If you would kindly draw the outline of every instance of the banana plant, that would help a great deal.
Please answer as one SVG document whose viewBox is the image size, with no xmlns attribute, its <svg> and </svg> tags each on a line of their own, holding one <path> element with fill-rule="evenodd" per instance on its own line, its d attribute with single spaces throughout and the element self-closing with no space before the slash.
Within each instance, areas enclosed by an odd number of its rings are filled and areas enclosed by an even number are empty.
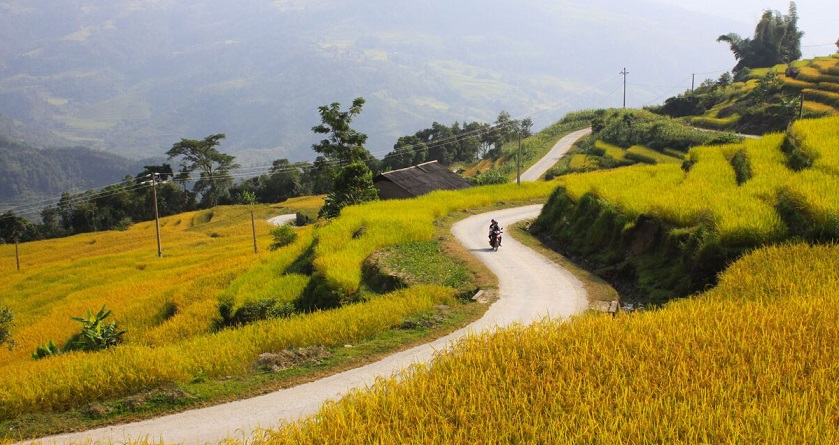
<svg viewBox="0 0 839 445">
<path fill-rule="evenodd" d="M 111 311 L 107 309 L 106 305 L 103 305 L 99 312 L 95 314 L 88 310 L 86 317 L 72 317 L 72 319 L 82 324 L 82 331 L 71 339 L 64 350 L 70 350 L 93 351 L 105 349 L 118 344 L 121 340 L 122 335 L 126 332 L 118 329 L 116 322 L 106 323 L 105 319 L 110 316 Z"/>
</svg>

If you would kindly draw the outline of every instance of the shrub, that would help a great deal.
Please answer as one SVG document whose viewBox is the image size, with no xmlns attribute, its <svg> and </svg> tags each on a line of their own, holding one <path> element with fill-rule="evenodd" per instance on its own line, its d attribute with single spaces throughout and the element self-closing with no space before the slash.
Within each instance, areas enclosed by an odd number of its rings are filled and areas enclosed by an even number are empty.
<svg viewBox="0 0 839 445">
<path fill-rule="evenodd" d="M 58 346 L 51 340 L 49 342 L 44 344 L 37 347 L 35 353 L 31 354 L 33 359 L 40 359 L 61 354 L 62 352 Z"/>
<path fill-rule="evenodd" d="M 105 323 L 105 320 L 111 313 L 104 304 L 99 312 L 95 314 L 88 310 L 86 317 L 72 317 L 72 320 L 82 323 L 82 330 L 73 336 L 65 345 L 63 349 L 59 348 L 52 340 L 42 345 L 38 346 L 32 356 L 35 360 L 72 351 L 97 351 L 106 349 L 120 343 L 125 332 L 118 329 L 117 322 Z"/>
<path fill-rule="evenodd" d="M 741 185 L 750 179 L 751 179 L 752 175 L 751 167 L 746 153 L 744 149 L 741 149 L 736 152 L 730 160 L 731 164 L 735 171 L 738 185 Z"/>
<path fill-rule="evenodd" d="M 7 344 L 10 349 L 14 346 L 14 341 L 11 337 L 10 331 L 13 324 L 14 317 L 13 314 L 9 308 L 4 306 L 0 308 L 0 345 Z"/>
<path fill-rule="evenodd" d="M 273 238 L 273 243 L 269 246 L 269 250 L 273 251 L 293 243 L 297 238 L 297 234 L 289 224 L 286 224 L 272 229 L 271 234 Z"/>
<path fill-rule="evenodd" d="M 508 178 L 498 170 L 491 170 L 484 173 L 478 172 L 474 177 L 465 178 L 471 183 L 478 186 L 487 185 L 491 185 L 504 184 L 510 181 Z"/>
<path fill-rule="evenodd" d="M 122 341 L 122 336 L 125 332 L 118 329 L 117 322 L 105 323 L 105 319 L 109 317 L 111 313 L 104 304 L 99 312 L 95 314 L 88 310 L 86 317 L 72 317 L 73 320 L 82 324 L 82 328 L 81 332 L 72 337 L 65 347 L 65 351 L 75 350 L 84 351 L 94 351 L 106 349 L 110 347 L 115 346 Z"/>
</svg>

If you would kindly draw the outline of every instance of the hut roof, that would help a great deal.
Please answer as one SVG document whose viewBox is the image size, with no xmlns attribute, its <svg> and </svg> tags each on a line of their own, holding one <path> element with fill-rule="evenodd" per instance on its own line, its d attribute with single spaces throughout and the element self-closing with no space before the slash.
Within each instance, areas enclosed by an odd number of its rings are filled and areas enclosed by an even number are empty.
<svg viewBox="0 0 839 445">
<path fill-rule="evenodd" d="M 374 179 L 374 185 L 383 181 L 388 181 L 402 189 L 410 196 L 419 196 L 437 190 L 457 190 L 471 187 L 470 183 L 435 160 L 410 167 L 387 172 L 377 175 Z"/>
</svg>

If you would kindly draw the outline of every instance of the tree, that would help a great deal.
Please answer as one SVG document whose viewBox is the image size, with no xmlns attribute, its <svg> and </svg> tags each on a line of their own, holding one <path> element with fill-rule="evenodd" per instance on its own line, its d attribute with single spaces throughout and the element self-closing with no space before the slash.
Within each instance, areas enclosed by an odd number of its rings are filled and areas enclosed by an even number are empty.
<svg viewBox="0 0 839 445">
<path fill-rule="evenodd" d="M 105 319 L 110 316 L 111 311 L 107 309 L 106 305 L 103 305 L 99 312 L 95 314 L 88 310 L 87 315 L 83 317 L 72 317 L 73 320 L 82 324 L 82 330 L 71 339 L 65 347 L 65 351 L 75 350 L 86 351 L 96 351 L 106 349 L 110 347 L 115 346 L 122 341 L 122 336 L 126 332 L 118 329 L 116 322 L 105 323 Z"/>
<path fill-rule="evenodd" d="M 41 229 L 43 236 L 50 238 L 64 236 L 67 232 L 61 227 L 60 216 L 60 211 L 58 207 L 54 206 L 47 206 L 42 209 L 41 214 Z"/>
<path fill-rule="evenodd" d="M 100 351 L 117 345 L 123 341 L 122 337 L 126 332 L 119 329 L 116 321 L 106 323 L 105 319 L 109 317 L 111 313 L 104 304 L 99 312 L 95 314 L 89 309 L 85 317 L 70 317 L 83 325 L 81 331 L 75 334 L 69 339 L 62 350 L 51 340 L 37 347 L 32 356 L 35 360 L 62 354 L 71 351 Z"/>
<path fill-rule="evenodd" d="M 72 196 L 66 192 L 62 192 L 58 205 L 58 214 L 61 228 L 66 232 L 73 234 L 74 230 L 72 223 L 73 219 L 74 208 Z"/>
<path fill-rule="evenodd" d="M 800 42 L 804 32 L 798 31 L 797 22 L 798 18 L 796 4 L 790 1 L 789 12 L 785 16 L 776 11 L 765 10 L 756 28 L 753 38 L 744 38 L 735 33 L 731 33 L 719 36 L 716 41 L 728 43 L 731 50 L 738 62 L 732 70 L 736 78 L 740 79 L 740 75 L 748 68 L 768 67 L 783 63 L 788 64 L 801 57 Z"/>
<path fill-rule="evenodd" d="M 424 141 L 428 147 L 428 160 L 436 160 L 444 165 L 449 165 L 454 161 L 459 148 L 455 130 L 437 122 L 432 122 L 432 127 L 424 133 Z"/>
<path fill-rule="evenodd" d="M 355 116 L 359 115 L 365 102 L 363 98 L 355 98 L 349 111 L 341 111 L 339 103 L 318 107 L 322 123 L 312 128 L 315 133 L 329 136 L 313 146 L 314 151 L 325 156 L 326 160 L 339 166 L 339 170 L 333 179 L 333 189 L 327 196 L 324 207 L 321 209 L 320 216 L 333 217 L 337 216 L 342 208 L 348 205 L 357 204 L 378 199 L 377 193 L 372 181 L 372 172 L 367 164 L 372 157 L 364 146 L 368 136 L 353 129 L 350 126 Z"/>
<path fill-rule="evenodd" d="M 303 190 L 302 181 L 302 175 L 300 165 L 293 164 L 287 159 L 279 159 L 274 161 L 270 170 L 270 175 L 266 183 L 266 194 L 260 198 L 267 199 L 265 202 L 280 202 L 292 197 L 300 196 Z"/>
<path fill-rule="evenodd" d="M 387 154 L 383 159 L 382 164 L 382 168 L 386 170 L 399 169 L 425 162 L 428 156 L 428 147 L 417 135 L 400 137 L 394 145 L 392 152 Z"/>
<path fill-rule="evenodd" d="M 303 186 L 303 194 L 321 195 L 331 193 L 334 187 L 334 178 L 337 173 L 337 168 L 323 156 L 318 156 L 313 163 L 300 165 L 303 171 L 301 178 Z"/>
<path fill-rule="evenodd" d="M 166 154 L 170 160 L 177 157 L 181 157 L 181 170 L 182 176 L 198 170 L 200 175 L 193 188 L 194 192 L 201 196 L 201 202 L 206 207 L 216 206 L 223 199 L 229 197 L 229 191 L 233 184 L 233 178 L 230 174 L 230 170 L 240 167 L 233 162 L 235 157 L 220 152 L 216 149 L 222 139 L 226 138 L 225 134 L 213 134 L 201 140 L 182 139 L 174 144 Z"/>
<path fill-rule="evenodd" d="M 319 216 L 332 217 L 338 216 L 342 208 L 348 206 L 376 200 L 378 199 L 378 195 L 377 191 L 373 185 L 371 170 L 362 162 L 355 162 L 347 166 L 343 167 L 335 178 L 334 191 L 326 196 L 324 205 L 321 210 Z"/>
<path fill-rule="evenodd" d="M 532 120 L 527 118 L 520 121 L 511 118 L 510 114 L 505 111 L 501 111 L 492 127 L 492 129 L 486 133 L 483 139 L 484 143 L 492 147 L 484 153 L 484 158 L 493 158 L 500 155 L 502 146 L 517 139 L 519 136 L 523 139 L 532 135 Z"/>
<path fill-rule="evenodd" d="M 29 222 L 24 218 L 17 215 L 12 211 L 8 211 L 0 215 L 0 242 L 13 243 L 20 241 L 27 229 Z"/>
<path fill-rule="evenodd" d="M 330 136 L 313 145 L 313 151 L 323 155 L 329 160 L 345 165 L 364 160 L 370 154 L 364 147 L 368 136 L 349 127 L 355 117 L 359 115 L 365 102 L 364 98 L 360 97 L 354 100 L 349 111 L 340 111 L 340 103 L 335 102 L 328 106 L 319 106 L 319 113 L 321 117 L 322 123 L 312 128 L 312 131 L 318 134 L 326 134 Z"/>
</svg>

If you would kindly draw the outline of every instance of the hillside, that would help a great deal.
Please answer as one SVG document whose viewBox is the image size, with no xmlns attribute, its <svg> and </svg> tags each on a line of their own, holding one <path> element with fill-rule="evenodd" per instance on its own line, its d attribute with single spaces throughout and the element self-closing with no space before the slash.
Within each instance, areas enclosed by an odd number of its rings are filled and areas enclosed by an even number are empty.
<svg viewBox="0 0 839 445">
<path fill-rule="evenodd" d="M 159 414 L 161 409 L 173 410 L 252 395 L 347 367 L 429 335 L 429 329 L 446 330 L 463 323 L 482 308 L 466 299 L 479 286 L 493 286 L 485 272 L 476 271 L 464 254 L 456 255 L 442 271 L 408 288 L 389 292 L 363 276 L 362 266 L 371 253 L 387 247 L 422 241 L 438 252 L 457 251 L 447 234 L 434 228 L 435 219 L 467 209 L 494 205 L 498 199 L 527 203 L 546 198 L 553 186 L 547 183 L 508 185 L 434 194 L 412 201 L 385 201 L 345 209 L 332 223 L 296 228 L 294 242 L 276 251 L 265 250 L 271 238 L 268 215 L 303 211 L 323 205 L 323 199 L 296 199 L 278 206 L 229 206 L 161 218 L 162 259 L 155 255 L 155 223 L 139 223 L 123 231 L 109 231 L 21 244 L 21 270 L 15 270 L 16 246 L 0 244 L 1 306 L 8 306 L 15 315 L 14 339 L 18 342 L 13 350 L 0 348 L 0 426 L 3 431 L 43 434 L 62 430 L 67 425 L 88 426 Z M 40 345 L 46 349 L 51 341 L 62 351 L 80 325 L 70 317 L 97 311 L 106 304 L 114 319 L 125 332 L 125 344 L 105 352 L 49 354 L 39 361 L 31 356 Z M 313 352 L 322 349 L 329 359 L 293 363 L 288 370 L 274 372 L 255 363 L 262 353 L 290 354 L 302 349 Z M 243 383 L 230 386 L 230 376 Z M 154 397 L 164 397 L 162 409 Z M 255 235 L 260 252 L 253 252 Z"/>
<path fill-rule="evenodd" d="M 121 181 L 127 175 L 133 175 L 143 170 L 143 165 L 152 162 L 132 160 L 109 153 L 82 147 L 41 149 L 0 136 L 0 209 L 13 206 L 19 214 L 39 221 L 38 215 L 44 207 L 57 204 L 57 200 L 44 202 L 43 198 L 55 198 L 66 192 L 77 193 Z"/>
<path fill-rule="evenodd" d="M 568 111 L 611 101 L 617 105 L 618 67 L 636 61 L 633 74 L 639 77 L 630 100 L 644 103 L 661 95 L 651 86 L 686 77 L 683 67 L 688 60 L 702 60 L 714 68 L 731 66 L 731 55 L 713 39 L 736 26 L 723 20 L 639 0 L 616 5 L 612 2 L 529 0 L 514 7 L 500 0 L 449 2 L 438 0 L 414 4 L 385 1 L 217 1 L 139 2 L 126 0 L 66 1 L 33 0 L 2 2 L 0 18 L 0 113 L 47 130 L 66 145 L 82 145 L 136 159 L 158 156 L 180 138 L 199 138 L 219 132 L 228 134 L 227 148 L 243 165 L 264 164 L 280 158 L 311 159 L 312 127 L 318 122 L 317 107 L 337 101 L 346 103 L 361 95 L 369 101 L 359 128 L 370 136 L 369 149 L 379 157 L 391 149 L 397 138 L 437 122 L 491 121 L 503 108 L 514 116 L 534 115 L 537 128 L 550 124 Z M 617 61 L 606 54 L 622 54 Z"/>
<path fill-rule="evenodd" d="M 745 81 L 731 83 L 722 78 L 715 81 L 707 80 L 694 90 L 668 99 L 660 106 L 649 107 L 655 112 L 675 117 L 684 117 L 686 121 L 699 127 L 749 134 L 760 134 L 785 130 L 789 123 L 796 118 L 812 118 L 839 115 L 839 53 L 832 56 L 795 61 L 790 66 L 782 65 L 748 70 Z"/>
<path fill-rule="evenodd" d="M 757 246 L 801 238 L 816 243 L 836 239 L 839 205 L 825 189 L 835 188 L 837 117 L 798 121 L 787 134 L 688 150 L 685 164 L 636 165 L 607 171 L 567 175 L 551 182 L 476 188 L 405 201 L 379 202 L 351 208 L 329 224 L 301 229 L 297 242 L 272 255 L 253 255 L 247 207 L 221 208 L 166 218 L 163 228 L 166 256 L 153 258 L 153 224 L 140 224 L 126 232 L 107 232 L 23 245 L 29 253 L 22 274 L 7 273 L 3 303 L 25 313 L 25 328 L 17 332 L 24 349 L 5 355 L 16 364 L 3 368 L 2 414 L 8 423 L 28 421 L 49 400 L 53 410 L 75 416 L 107 416 L 140 400 L 171 397 L 169 404 L 190 404 L 193 392 L 250 372 L 258 352 L 327 344 L 336 351 L 410 321 L 433 319 L 440 305 L 456 305 L 452 288 L 421 284 L 395 293 L 375 293 L 361 275 L 364 259 L 382 247 L 438 238 L 433 228 L 440 217 L 479 206 L 544 198 L 559 184 L 537 225 L 552 227 L 557 240 L 567 224 L 576 225 L 577 245 L 629 269 L 644 270 L 618 256 L 626 249 L 679 266 L 736 264 L 721 276 L 720 288 L 701 296 L 666 305 L 660 310 L 622 314 L 616 317 L 590 315 L 559 324 L 550 322 L 473 338 L 425 371 L 417 369 L 410 379 L 392 380 L 324 408 L 317 423 L 292 424 L 269 443 L 304 443 L 328 436 L 353 442 L 373 424 L 383 437 L 404 437 L 403 425 L 426 427 L 443 442 L 505 431 L 513 441 L 534 438 L 550 441 L 570 436 L 567 422 L 592 422 L 592 428 L 572 432 L 585 440 L 637 433 L 656 441 L 670 442 L 675 437 L 762 437 L 768 430 L 789 438 L 809 434 L 831 441 L 836 431 L 818 422 L 783 420 L 794 414 L 814 418 L 819 406 L 833 406 L 834 359 L 823 344 L 835 336 L 830 293 L 837 269 L 832 246 L 790 245 L 753 250 Z M 65 314 L 80 314 L 107 301 L 135 338 L 111 353 L 71 354 L 31 362 L 27 350 L 48 338 L 65 339 L 74 325 Z M 268 316 L 232 329 L 216 330 L 219 322 L 238 312 Z M 284 318 L 299 299 L 305 304 L 332 304 L 336 310 Z M 692 277 L 689 270 L 662 269 L 662 276 L 637 274 L 649 280 Z M 602 409 L 626 422 L 611 426 L 598 421 Z M 426 406 L 414 390 L 442 398 Z M 727 409 L 709 410 L 708 395 Z M 746 162 L 750 174 L 738 177 L 738 164 Z M 490 406 L 497 415 L 470 416 Z M 469 421 L 453 421 L 450 413 L 464 413 Z M 7 260 L 14 256 L 11 246 L 0 248 Z M 266 239 L 267 227 L 258 225 L 260 240 Z M 274 210 L 256 208 L 261 219 Z M 420 416 L 426 421 L 390 422 Z M 71 263 L 63 253 L 70 250 L 76 255 Z M 745 412 L 752 421 L 738 423 Z M 44 317 L 45 304 L 55 308 Z M 654 410 L 654 418 L 638 414 Z"/>
<path fill-rule="evenodd" d="M 686 296 L 715 283 L 717 274 L 742 255 L 758 247 L 793 240 L 827 243 L 839 239 L 839 227 L 836 223 L 839 206 L 833 191 L 839 170 L 835 141 L 839 139 L 839 121 L 838 117 L 799 120 L 787 132 L 716 146 L 700 146 L 690 149 L 683 163 L 639 164 L 622 168 L 561 176 L 558 180 L 559 187 L 532 228 L 572 257 L 578 257 L 599 274 L 613 281 L 632 302 L 660 303 L 676 296 Z"/>
</svg>

